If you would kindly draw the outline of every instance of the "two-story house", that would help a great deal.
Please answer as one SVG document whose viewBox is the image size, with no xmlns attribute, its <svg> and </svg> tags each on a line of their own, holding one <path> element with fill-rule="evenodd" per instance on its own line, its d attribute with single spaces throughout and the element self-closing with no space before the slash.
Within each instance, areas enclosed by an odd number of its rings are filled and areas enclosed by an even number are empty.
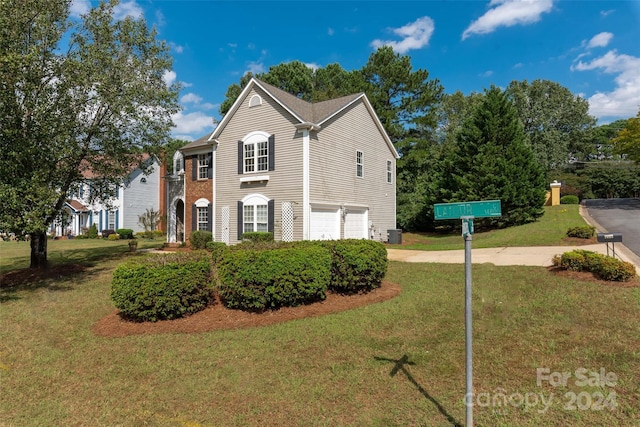
<svg viewBox="0 0 640 427">
<path fill-rule="evenodd" d="M 162 179 L 161 167 L 155 158 L 147 157 L 145 161 L 151 164 L 153 171 L 145 176 L 141 168 L 136 168 L 130 172 L 122 185 L 115 189 L 115 196 L 107 203 L 90 202 L 93 189 L 93 182 L 95 178 L 90 170 L 83 171 L 84 178 L 83 182 L 73 190 L 63 208 L 65 212 L 63 221 L 57 221 L 52 224 L 50 232 L 62 237 L 67 234 L 78 235 L 87 231 L 92 224 L 96 224 L 98 231 L 125 228 L 134 230 L 134 232 L 143 231 L 143 227 L 139 224 L 139 217 L 149 209 L 153 209 L 163 215 L 165 207 L 165 183 Z"/>
<path fill-rule="evenodd" d="M 310 103 L 254 78 L 247 85 L 213 133 L 184 146 L 174 158 L 174 175 L 169 177 L 168 206 L 168 242 L 177 242 L 187 239 L 193 230 L 212 230 L 214 240 L 232 244 L 239 242 L 244 232 L 257 231 L 273 231 L 275 239 L 284 241 L 353 238 L 361 238 L 387 241 L 387 230 L 396 228 L 396 192 L 395 171 L 398 154 L 364 93 L 356 94 L 317 103 Z"/>
</svg>

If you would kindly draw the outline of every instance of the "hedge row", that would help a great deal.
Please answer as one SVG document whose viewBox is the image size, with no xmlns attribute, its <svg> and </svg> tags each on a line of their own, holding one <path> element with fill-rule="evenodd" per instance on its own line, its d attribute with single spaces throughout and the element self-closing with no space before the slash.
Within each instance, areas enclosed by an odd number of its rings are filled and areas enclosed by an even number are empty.
<svg viewBox="0 0 640 427">
<path fill-rule="evenodd" d="M 595 274 L 604 280 L 613 281 L 629 281 L 636 275 L 635 268 L 631 263 L 623 261 L 591 251 L 583 250 L 575 250 L 570 252 L 566 252 L 560 256 L 554 258 L 554 265 L 573 271 L 588 271 Z"/>
<path fill-rule="evenodd" d="M 121 310 L 123 316 L 136 321 L 153 321 L 178 318 L 204 309 L 211 301 L 213 297 L 213 287 L 211 281 L 211 265 L 208 254 L 203 252 L 155 255 L 137 259 L 118 266 L 114 272 L 111 291 L 111 297 L 116 307 Z"/>
<path fill-rule="evenodd" d="M 248 249 L 226 251 L 217 266 L 219 280 L 218 291 L 222 303 L 228 307 L 256 311 L 305 304 L 324 299 L 330 278 L 331 257 L 327 251 L 319 247 L 310 246 L 305 248 L 298 247 L 278 248 L 262 250 Z"/>
<path fill-rule="evenodd" d="M 204 251 L 155 256 L 121 265 L 114 272 L 112 287 L 112 300 L 125 316 L 137 320 L 156 320 L 177 318 L 204 308 L 213 297 L 214 285 L 222 303 L 227 307 L 255 311 L 305 304 L 324 299 L 327 291 L 342 293 L 366 292 L 379 287 L 386 272 L 388 263 L 386 249 L 381 243 L 367 240 L 311 241 L 286 243 L 257 240 L 230 247 L 221 242 L 205 241 L 209 237 L 202 231 L 201 240 L 211 255 Z"/>
<path fill-rule="evenodd" d="M 566 205 L 569 204 L 579 204 L 579 200 L 578 196 L 574 195 L 565 195 L 560 198 L 560 204 Z"/>
</svg>

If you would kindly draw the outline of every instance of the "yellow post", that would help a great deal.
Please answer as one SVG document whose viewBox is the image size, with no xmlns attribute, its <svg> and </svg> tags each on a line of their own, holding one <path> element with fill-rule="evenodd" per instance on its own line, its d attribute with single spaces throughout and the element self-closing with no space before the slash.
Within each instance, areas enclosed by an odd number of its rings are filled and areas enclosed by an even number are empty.
<svg viewBox="0 0 640 427">
<path fill-rule="evenodd" d="M 557 180 L 554 180 L 554 182 L 550 184 L 551 190 L 551 206 L 555 206 L 560 204 L 560 193 L 561 183 L 557 182 Z"/>
</svg>

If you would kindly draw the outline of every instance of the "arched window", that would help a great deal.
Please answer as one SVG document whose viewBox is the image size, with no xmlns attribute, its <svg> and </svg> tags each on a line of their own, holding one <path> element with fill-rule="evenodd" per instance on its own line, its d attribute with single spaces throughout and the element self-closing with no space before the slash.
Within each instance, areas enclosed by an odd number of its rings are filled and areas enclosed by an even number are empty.
<svg viewBox="0 0 640 427">
<path fill-rule="evenodd" d="M 244 139 L 239 141 L 238 150 L 238 173 L 241 174 L 271 171 L 275 169 L 275 140 L 274 135 L 270 135 L 266 132 L 257 131 L 249 133 Z"/>
<path fill-rule="evenodd" d="M 177 174 L 184 173 L 184 159 L 183 155 L 180 151 L 176 151 L 174 154 L 173 159 L 173 168 L 174 174 Z"/>
<path fill-rule="evenodd" d="M 256 94 L 251 97 L 249 103 L 249 107 L 253 107 L 258 106 L 262 104 L 262 100 L 260 96 Z"/>
</svg>

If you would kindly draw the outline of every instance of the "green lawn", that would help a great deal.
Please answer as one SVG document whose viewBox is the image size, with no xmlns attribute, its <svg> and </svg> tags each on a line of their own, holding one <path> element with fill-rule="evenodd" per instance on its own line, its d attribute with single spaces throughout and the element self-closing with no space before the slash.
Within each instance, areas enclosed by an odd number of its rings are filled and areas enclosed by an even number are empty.
<svg viewBox="0 0 640 427">
<path fill-rule="evenodd" d="M 81 425 L 104 426 L 450 426 L 464 423 L 464 271 L 460 265 L 390 263 L 387 279 L 402 286 L 402 293 L 392 300 L 340 313 L 263 327 L 192 334 L 173 334 L 104 338 L 91 333 L 92 324 L 115 310 L 109 298 L 111 274 L 121 259 L 109 258 L 73 275 L 17 288 L 0 288 L 0 426 Z M 477 426 L 640 426 L 640 288 L 628 288 L 560 277 L 540 267 L 497 267 L 487 264 L 474 267 L 474 388 L 479 399 L 473 415 Z M 599 373 L 601 368 L 616 375 L 615 384 L 580 386 L 574 373 L 581 368 Z M 536 368 L 573 373 L 566 386 L 536 385 Z M 615 409 L 594 410 L 593 402 L 615 394 Z M 552 401 L 546 412 L 540 401 L 533 407 L 533 395 Z M 500 393 L 512 397 L 512 403 L 500 404 Z M 570 393 L 581 397 L 572 410 Z M 11 253 L 2 245 L 2 262 Z M 517 396 L 528 396 L 529 408 Z M 495 404 L 487 405 L 487 398 L 496 397 Z M 132 256 L 116 246 L 122 257 Z"/>
<path fill-rule="evenodd" d="M 545 214 L 536 222 L 523 225 L 485 232 L 481 232 L 473 234 L 473 248 L 529 246 L 552 246 L 565 244 L 566 231 L 572 227 L 588 225 L 580 215 L 578 205 L 560 205 L 545 207 Z M 428 233 L 403 233 L 403 245 L 392 245 L 391 247 L 401 249 L 436 250 L 464 249 L 464 242 L 459 232 L 454 234 Z"/>
<path fill-rule="evenodd" d="M 104 239 L 74 239 L 70 240 L 48 240 L 47 258 L 51 266 L 76 263 L 88 266 L 107 259 L 120 257 L 129 251 L 128 240 L 111 241 Z M 17 269 L 28 268 L 30 264 L 30 243 L 25 241 L 17 241 L 11 242 L 0 241 L 0 274 Z M 163 246 L 164 237 L 152 240 L 144 239 L 138 239 L 138 250 L 144 249 L 159 248 Z"/>
</svg>

